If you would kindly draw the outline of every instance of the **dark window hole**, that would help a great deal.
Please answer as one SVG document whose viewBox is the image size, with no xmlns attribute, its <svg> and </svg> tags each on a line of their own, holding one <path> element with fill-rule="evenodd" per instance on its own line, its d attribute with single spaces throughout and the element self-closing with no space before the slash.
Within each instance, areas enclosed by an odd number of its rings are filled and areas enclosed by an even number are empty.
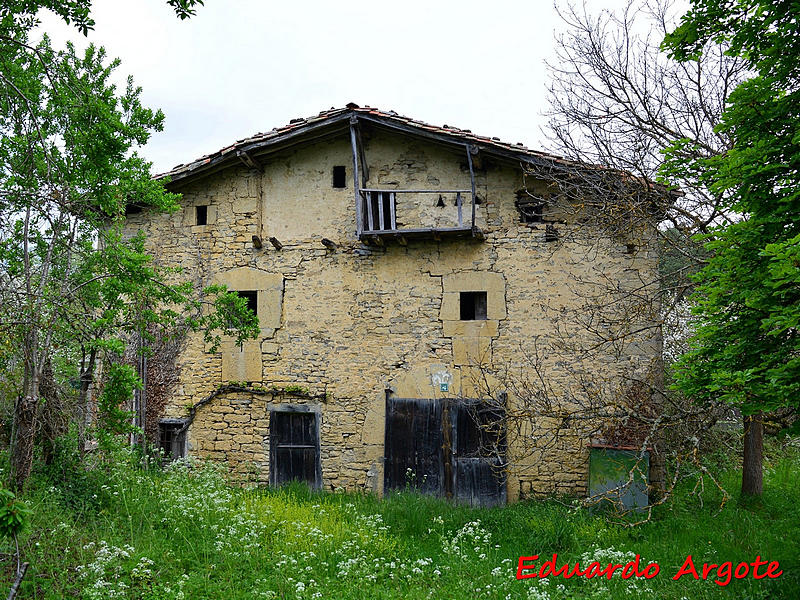
<svg viewBox="0 0 800 600">
<path fill-rule="evenodd" d="M 333 166 L 333 188 L 346 188 L 346 166 Z"/>
<path fill-rule="evenodd" d="M 487 292 L 483 291 L 474 292 L 460 292 L 460 320 L 487 320 Z"/>
<path fill-rule="evenodd" d="M 208 219 L 208 206 L 202 205 L 204 206 L 196 206 L 196 225 L 207 225 Z"/>
</svg>

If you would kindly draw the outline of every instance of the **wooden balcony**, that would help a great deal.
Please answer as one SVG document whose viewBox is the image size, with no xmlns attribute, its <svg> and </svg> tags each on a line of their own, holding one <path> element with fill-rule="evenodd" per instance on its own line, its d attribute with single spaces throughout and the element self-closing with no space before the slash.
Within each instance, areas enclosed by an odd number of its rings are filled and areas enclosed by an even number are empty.
<svg viewBox="0 0 800 600">
<path fill-rule="evenodd" d="M 350 121 L 357 233 L 361 240 L 381 245 L 387 240 L 395 239 L 403 245 L 411 238 L 425 238 L 439 241 L 446 238 L 465 238 L 484 239 L 484 234 L 476 225 L 476 188 L 472 157 L 478 150 L 468 144 L 464 145 L 470 177 L 470 189 L 443 189 L 431 190 L 409 189 L 381 189 L 368 187 L 369 165 L 366 158 L 356 115 Z"/>
<path fill-rule="evenodd" d="M 475 225 L 475 199 L 472 190 L 454 189 L 446 190 L 386 189 L 363 188 L 358 190 L 360 200 L 357 212 L 359 220 L 358 232 L 360 239 L 377 243 L 394 239 L 402 243 L 409 239 L 430 238 L 438 241 L 447 238 L 470 238 L 483 239 L 483 233 Z"/>
</svg>

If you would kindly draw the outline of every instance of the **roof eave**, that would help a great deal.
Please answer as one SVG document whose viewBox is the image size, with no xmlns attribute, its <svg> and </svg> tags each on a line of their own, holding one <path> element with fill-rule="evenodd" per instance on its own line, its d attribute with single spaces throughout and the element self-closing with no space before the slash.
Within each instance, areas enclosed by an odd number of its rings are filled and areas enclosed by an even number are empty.
<svg viewBox="0 0 800 600">
<path fill-rule="evenodd" d="M 307 135 L 327 129 L 349 119 L 350 111 L 320 121 L 299 126 L 284 133 L 262 139 L 249 142 L 233 144 L 215 154 L 185 165 L 181 165 L 167 172 L 154 176 L 154 179 L 169 179 L 170 184 L 187 181 L 201 177 L 236 164 L 241 164 L 236 152 L 244 152 L 256 156 L 264 149 L 275 146 L 291 145 L 292 141 L 298 141 Z"/>
<path fill-rule="evenodd" d="M 301 141 L 308 137 L 320 137 L 326 130 L 333 129 L 345 122 L 349 124 L 350 119 L 353 115 L 358 119 L 372 124 L 455 147 L 474 146 L 486 154 L 513 161 L 539 166 L 552 166 L 557 160 L 533 154 L 528 149 L 517 151 L 498 147 L 492 144 L 454 134 L 450 135 L 440 131 L 428 131 L 422 128 L 397 122 L 390 118 L 354 110 L 347 110 L 341 113 L 319 121 L 305 124 L 280 134 L 248 142 L 233 144 L 214 154 L 185 165 L 181 165 L 167 172 L 156 175 L 155 179 L 169 179 L 170 184 L 185 183 L 240 163 L 237 152 L 245 152 L 255 157 L 263 156 L 266 149 L 274 148 L 283 149 Z"/>
</svg>

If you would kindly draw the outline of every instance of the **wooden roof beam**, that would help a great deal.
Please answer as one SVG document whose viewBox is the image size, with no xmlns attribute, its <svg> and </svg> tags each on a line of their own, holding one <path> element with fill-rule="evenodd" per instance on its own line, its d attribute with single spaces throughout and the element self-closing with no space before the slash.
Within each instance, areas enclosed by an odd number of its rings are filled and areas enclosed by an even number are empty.
<svg viewBox="0 0 800 600">
<path fill-rule="evenodd" d="M 253 159 L 253 157 L 244 150 L 237 150 L 236 154 L 240 161 L 247 167 L 260 173 L 263 172 L 263 166 Z"/>
</svg>

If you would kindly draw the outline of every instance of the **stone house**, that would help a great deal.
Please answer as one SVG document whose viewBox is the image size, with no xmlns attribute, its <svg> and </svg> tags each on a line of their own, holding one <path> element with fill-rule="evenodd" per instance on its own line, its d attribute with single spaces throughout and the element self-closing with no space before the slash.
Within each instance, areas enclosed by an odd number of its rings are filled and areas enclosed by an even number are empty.
<svg viewBox="0 0 800 600">
<path fill-rule="evenodd" d="M 584 309 L 589 274 L 597 273 L 618 285 L 637 285 L 654 274 L 658 264 L 652 233 L 642 228 L 635 243 L 606 235 L 574 217 L 546 174 L 565 160 L 448 126 L 436 127 L 391 113 L 351 104 L 240 141 L 168 173 L 170 190 L 182 193 L 181 210 L 171 215 L 130 210 L 126 231 L 144 230 L 152 253 L 163 265 L 178 266 L 200 287 L 219 282 L 244 296 L 259 318 L 260 336 L 239 346 L 225 339 L 219 352 L 207 353 L 201 338 L 190 333 L 176 356 L 177 377 L 162 407 L 147 417 L 157 421 L 161 446 L 174 456 L 193 454 L 227 462 L 236 475 L 273 486 L 297 478 L 317 488 L 367 489 L 379 493 L 413 484 L 424 491 L 479 504 L 499 503 L 531 494 L 587 494 L 590 435 L 576 425 L 546 447 L 527 447 L 524 426 L 512 437 L 503 423 L 507 415 L 523 415 L 524 402 L 501 374 L 529 371 L 530 345 L 553 348 L 557 330 L 581 348 L 593 345 L 590 331 L 566 316 Z M 650 324 L 616 355 L 591 356 L 571 349 L 542 356 L 551 390 L 567 389 L 580 364 L 584 380 L 615 382 L 622 370 L 648 372 L 661 362 L 661 339 L 652 315 L 635 317 Z"/>
</svg>

